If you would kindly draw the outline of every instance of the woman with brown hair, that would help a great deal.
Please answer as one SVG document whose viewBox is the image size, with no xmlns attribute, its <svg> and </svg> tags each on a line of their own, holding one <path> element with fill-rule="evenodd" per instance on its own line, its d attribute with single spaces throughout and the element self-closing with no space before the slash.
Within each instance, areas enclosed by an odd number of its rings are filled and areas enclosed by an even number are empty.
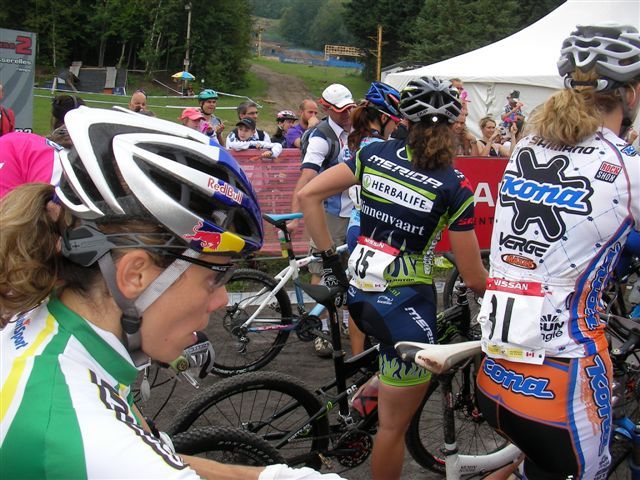
<svg viewBox="0 0 640 480">
<path fill-rule="evenodd" d="M 402 360 L 392 346 L 402 340 L 435 343 L 437 334 L 435 323 L 437 302 L 433 286 L 432 263 L 434 249 L 443 228 L 448 226 L 453 251 L 459 268 L 468 286 L 479 294 L 483 294 L 486 272 L 481 261 L 473 221 L 474 207 L 473 194 L 465 177 L 451 166 L 455 156 L 451 125 L 460 114 L 461 106 L 457 90 L 447 81 L 424 77 L 410 82 L 400 95 L 399 111 L 410 121 L 408 139 L 372 143 L 360 149 L 354 157 L 322 173 L 299 192 L 298 196 L 305 218 L 314 218 L 306 226 L 323 257 L 325 285 L 347 289 L 347 280 L 324 219 L 322 202 L 327 197 L 357 184 L 361 184 L 361 233 L 348 264 L 352 277 L 348 292 L 349 310 L 358 327 L 365 333 L 380 340 L 380 384 L 378 398 L 379 428 L 374 445 L 372 460 L 372 478 L 388 480 L 401 478 L 404 453 L 404 434 L 427 389 L 430 376 L 428 372 Z M 344 295 L 340 295 L 336 302 L 342 304 Z"/>
<path fill-rule="evenodd" d="M 524 473 L 528 479 L 605 478 L 610 464 L 609 443 L 612 432 L 612 369 L 605 332 L 605 322 L 600 319 L 603 290 L 630 233 L 640 227 L 640 164 L 635 150 L 621 139 L 636 116 L 640 103 L 640 35 L 634 27 L 611 24 L 578 27 L 563 43 L 558 68 L 567 88 L 553 95 L 529 120 L 530 134 L 517 143 L 500 184 L 491 248 L 491 272 L 479 317 L 482 328 L 482 344 L 486 355 L 478 379 L 478 400 L 485 419 L 525 453 Z"/>
</svg>

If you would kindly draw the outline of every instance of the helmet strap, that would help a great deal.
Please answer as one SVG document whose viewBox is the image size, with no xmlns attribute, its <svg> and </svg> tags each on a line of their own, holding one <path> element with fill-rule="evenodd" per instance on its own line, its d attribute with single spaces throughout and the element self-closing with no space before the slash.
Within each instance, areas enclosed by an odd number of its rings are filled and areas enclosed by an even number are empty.
<svg viewBox="0 0 640 480">
<path fill-rule="evenodd" d="M 622 101 L 623 116 L 621 124 L 621 128 L 618 136 L 624 139 L 632 126 L 635 115 L 637 112 L 637 108 L 631 109 L 630 104 L 636 100 L 636 93 L 635 88 L 626 85 L 618 88 Z M 630 102 L 627 101 L 627 88 L 630 88 L 633 93 L 633 100 Z"/>
<path fill-rule="evenodd" d="M 140 328 L 144 312 L 152 304 L 170 287 L 191 264 L 187 261 L 178 259 L 172 262 L 136 299 L 129 299 L 124 296 L 118 287 L 116 281 L 116 267 L 110 252 L 100 258 L 98 262 L 101 272 L 109 291 L 122 312 L 121 321 L 123 332 L 123 344 L 129 353 L 136 368 L 143 369 L 150 365 L 150 358 L 142 350 Z M 191 257 L 195 257 L 198 253 L 188 249 L 183 255 Z"/>
</svg>

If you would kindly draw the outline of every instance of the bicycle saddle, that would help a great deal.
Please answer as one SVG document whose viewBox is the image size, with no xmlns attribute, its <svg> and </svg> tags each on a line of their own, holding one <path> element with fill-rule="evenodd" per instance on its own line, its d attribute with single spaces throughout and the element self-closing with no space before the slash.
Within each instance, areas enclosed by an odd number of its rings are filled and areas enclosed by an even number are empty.
<svg viewBox="0 0 640 480">
<path fill-rule="evenodd" d="M 481 353 L 481 345 L 480 341 L 469 341 L 460 343 L 437 345 L 424 343 L 410 342 L 399 342 L 395 344 L 395 348 L 403 360 L 413 362 L 423 367 L 436 374 L 441 374 L 452 368 L 456 364 L 464 359 L 477 354 Z"/>
<path fill-rule="evenodd" d="M 329 288 L 323 285 L 316 285 L 306 284 L 296 281 L 295 283 L 308 295 L 316 302 L 328 308 L 335 309 L 334 299 L 337 294 L 340 293 L 340 289 L 336 288 Z"/>
</svg>

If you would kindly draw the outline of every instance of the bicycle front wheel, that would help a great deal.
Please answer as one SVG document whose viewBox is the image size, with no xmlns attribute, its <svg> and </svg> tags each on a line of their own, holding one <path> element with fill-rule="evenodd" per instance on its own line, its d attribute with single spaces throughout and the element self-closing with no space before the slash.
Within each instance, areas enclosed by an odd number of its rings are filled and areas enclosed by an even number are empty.
<svg viewBox="0 0 640 480">
<path fill-rule="evenodd" d="M 277 282 L 267 274 L 258 270 L 248 269 L 238 269 L 226 286 L 229 299 L 226 307 L 211 314 L 206 332 L 215 349 L 214 372 L 222 376 L 229 376 L 258 370 L 274 359 L 286 343 L 290 331 L 277 328 L 291 324 L 292 319 L 291 303 L 284 288 L 277 292 L 274 299 L 267 303 L 267 296 L 277 287 Z M 262 310 L 245 331 L 242 326 L 251 315 L 262 305 Z"/>
<path fill-rule="evenodd" d="M 475 404 L 473 370 L 470 364 L 458 370 L 452 380 L 452 390 L 454 402 L 456 434 L 456 440 L 460 454 L 467 455 L 482 455 L 500 450 L 508 445 L 508 441 L 494 430 L 483 418 Z M 416 462 L 425 468 L 440 473 L 445 473 L 445 457 L 441 450 L 444 446 L 443 415 L 441 387 L 436 376 L 432 380 L 422 405 L 412 419 L 405 437 L 407 449 Z"/>
<path fill-rule="evenodd" d="M 257 435 L 277 448 L 290 466 L 306 465 L 318 469 L 322 463 L 318 454 L 326 451 L 329 444 L 329 426 L 326 414 L 310 422 L 310 418 L 324 408 L 320 401 L 303 383 L 288 375 L 274 372 L 255 372 L 222 380 L 202 391 L 190 400 L 176 415 L 173 424 L 166 430 L 171 436 L 193 427 L 212 426 L 225 426 L 241 428 Z M 281 442 L 292 433 L 294 437 L 284 444 Z"/>
<path fill-rule="evenodd" d="M 217 461 L 221 463 L 252 466 L 258 466 L 285 463 L 284 459 L 277 450 L 267 442 L 255 435 L 243 430 L 224 427 L 204 427 L 195 428 L 179 434 L 171 439 L 178 454 L 192 455 Z"/>
</svg>

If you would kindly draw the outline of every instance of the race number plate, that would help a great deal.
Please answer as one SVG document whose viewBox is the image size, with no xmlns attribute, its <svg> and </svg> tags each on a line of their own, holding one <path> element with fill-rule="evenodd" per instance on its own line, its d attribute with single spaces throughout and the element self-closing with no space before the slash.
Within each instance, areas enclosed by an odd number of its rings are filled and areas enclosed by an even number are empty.
<svg viewBox="0 0 640 480">
<path fill-rule="evenodd" d="M 487 281 L 487 288 L 483 298 L 478 320 L 482 328 L 482 349 L 489 357 L 500 358 L 516 362 L 539 364 L 543 364 L 545 353 L 544 346 L 540 330 L 540 319 L 543 306 L 544 294 L 541 284 L 536 282 L 514 281 L 490 277 Z"/>
<path fill-rule="evenodd" d="M 399 250 L 383 242 L 379 242 L 364 236 L 360 236 L 356 247 L 350 256 L 348 265 L 351 276 L 350 284 L 364 291 L 384 291 L 389 283 L 384 278 L 384 273 L 386 269 L 400 253 Z"/>
</svg>

